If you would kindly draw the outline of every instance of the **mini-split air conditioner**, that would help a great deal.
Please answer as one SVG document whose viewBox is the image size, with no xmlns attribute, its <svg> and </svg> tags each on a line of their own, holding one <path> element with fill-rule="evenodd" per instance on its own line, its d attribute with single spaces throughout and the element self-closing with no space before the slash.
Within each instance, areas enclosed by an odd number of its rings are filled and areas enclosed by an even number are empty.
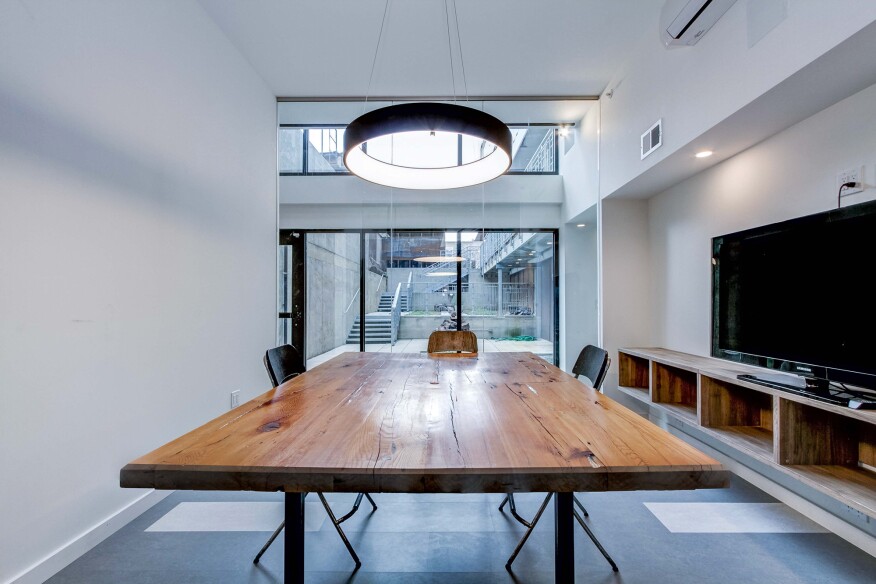
<svg viewBox="0 0 876 584">
<path fill-rule="evenodd" d="M 696 44 L 727 11 L 737 0 L 667 0 L 661 14 L 661 37 L 663 42 L 667 47 L 680 46 L 690 46 Z"/>
</svg>

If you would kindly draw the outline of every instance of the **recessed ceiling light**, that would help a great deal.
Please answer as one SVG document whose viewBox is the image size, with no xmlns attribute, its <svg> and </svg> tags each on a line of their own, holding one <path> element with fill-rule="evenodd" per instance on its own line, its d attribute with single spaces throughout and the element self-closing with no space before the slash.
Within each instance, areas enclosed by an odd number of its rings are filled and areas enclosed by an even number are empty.
<svg viewBox="0 0 876 584">
<path fill-rule="evenodd" d="M 705 158 L 710 157 L 713 153 L 713 151 L 709 150 L 705 150 L 697 153 L 695 155 L 696 158 Z"/>
<path fill-rule="evenodd" d="M 586 224 L 582 223 L 583 224 L 577 224 L 577 227 L 582 228 L 586 227 Z"/>
</svg>

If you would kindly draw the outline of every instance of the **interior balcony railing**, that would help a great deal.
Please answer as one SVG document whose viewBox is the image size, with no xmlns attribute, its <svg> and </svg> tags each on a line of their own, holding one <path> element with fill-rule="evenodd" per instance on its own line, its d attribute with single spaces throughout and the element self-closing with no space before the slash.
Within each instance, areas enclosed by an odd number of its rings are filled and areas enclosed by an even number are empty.
<svg viewBox="0 0 876 584">
<path fill-rule="evenodd" d="M 509 232 L 491 232 L 484 234 L 483 243 L 481 247 L 481 254 L 482 258 L 481 267 L 481 273 L 485 275 L 498 265 L 500 262 L 537 234 L 531 233 Z"/>
<path fill-rule="evenodd" d="M 552 171 L 556 168 L 556 155 L 557 151 L 556 144 L 556 131 L 548 131 L 545 134 L 536 151 L 524 169 L 523 173 L 544 173 Z"/>
</svg>

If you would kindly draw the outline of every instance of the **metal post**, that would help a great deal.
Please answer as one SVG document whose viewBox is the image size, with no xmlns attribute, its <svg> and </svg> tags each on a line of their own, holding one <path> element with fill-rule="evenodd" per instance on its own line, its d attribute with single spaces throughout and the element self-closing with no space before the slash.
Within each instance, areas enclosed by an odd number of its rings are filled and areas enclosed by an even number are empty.
<svg viewBox="0 0 876 584">
<path fill-rule="evenodd" d="M 462 298 L 462 261 L 456 262 L 457 284 L 457 331 L 461 331 L 463 322 L 462 319 L 462 307 L 463 303 Z M 462 230 L 457 230 L 457 257 L 462 257 L 462 242 L 461 240 Z"/>
<path fill-rule="evenodd" d="M 497 290 L 498 305 L 497 310 L 497 316 L 501 318 L 504 314 L 503 309 L 503 272 L 502 268 L 497 268 L 498 281 Z"/>
<path fill-rule="evenodd" d="M 573 492 L 556 493 L 555 502 L 555 584 L 570 584 L 574 582 L 574 543 Z"/>
<path fill-rule="evenodd" d="M 285 493 L 285 531 L 284 554 L 284 583 L 289 584 L 304 584 L 304 536 L 305 514 L 305 493 Z"/>
</svg>

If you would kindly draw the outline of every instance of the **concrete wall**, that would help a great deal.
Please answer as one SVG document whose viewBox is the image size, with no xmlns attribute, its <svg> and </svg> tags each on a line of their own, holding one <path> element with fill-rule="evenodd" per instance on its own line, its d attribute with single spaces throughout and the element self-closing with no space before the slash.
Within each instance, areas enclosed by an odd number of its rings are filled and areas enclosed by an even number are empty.
<svg viewBox="0 0 876 584">
<path fill-rule="evenodd" d="M 143 490 L 119 489 L 119 468 L 134 458 L 228 410 L 230 391 L 240 390 L 243 402 L 269 388 L 260 357 L 274 342 L 276 310 L 276 99 L 194 0 L 162 0 L 150 2 L 80 0 L 76 2 L 0 2 L 0 168 L 0 411 L 0 582 L 41 582 L 158 499 Z"/>
<path fill-rule="evenodd" d="M 356 233 L 311 233 L 307 235 L 306 248 L 307 307 L 306 314 L 306 358 L 317 356 L 344 344 L 356 317 L 359 313 L 359 300 L 356 294 L 360 286 L 360 235 Z"/>
<path fill-rule="evenodd" d="M 534 336 L 553 341 L 554 337 L 554 325 L 555 321 L 554 310 L 555 305 L 554 282 L 554 265 L 553 258 L 537 263 L 535 270 L 535 282 L 534 286 L 535 312 L 537 319 L 537 330 Z"/>
<path fill-rule="evenodd" d="M 486 316 L 470 316 L 466 315 L 464 321 L 470 325 L 471 329 L 480 339 L 484 339 L 524 335 L 538 337 L 538 322 L 535 316 L 507 316 L 502 318 Z M 445 316 L 403 316 L 400 322 L 399 339 L 424 339 L 429 337 L 430 333 L 438 329 L 442 322 L 449 317 Z"/>
</svg>

